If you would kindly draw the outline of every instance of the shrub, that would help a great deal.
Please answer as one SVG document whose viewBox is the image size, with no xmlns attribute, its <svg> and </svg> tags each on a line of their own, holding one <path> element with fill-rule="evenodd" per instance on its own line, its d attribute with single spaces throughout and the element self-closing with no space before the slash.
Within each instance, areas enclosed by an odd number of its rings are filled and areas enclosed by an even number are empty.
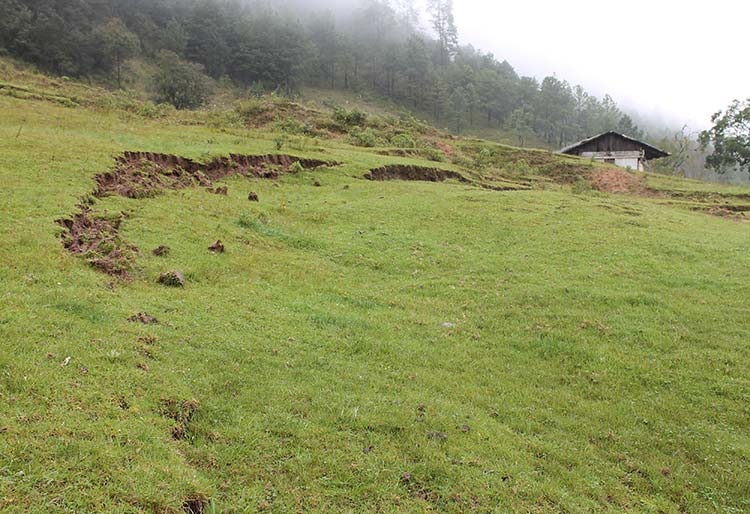
<svg viewBox="0 0 750 514">
<path fill-rule="evenodd" d="M 475 162 L 476 167 L 480 169 L 484 169 L 491 166 L 495 163 L 495 153 L 491 149 L 487 148 L 482 148 L 478 153 Z"/>
<path fill-rule="evenodd" d="M 367 114 L 357 109 L 353 109 L 352 111 L 348 111 L 344 108 L 336 107 L 332 115 L 334 122 L 349 127 L 361 127 L 365 125 L 367 121 Z"/>
<path fill-rule="evenodd" d="M 200 107 L 205 103 L 211 92 L 211 82 L 203 73 L 202 69 L 199 65 L 181 60 L 176 54 L 168 51 L 162 51 L 159 55 L 159 69 L 155 74 L 153 79 L 156 101 L 160 103 L 168 103 L 179 109 L 188 109 Z"/>
<path fill-rule="evenodd" d="M 397 134 L 391 138 L 391 145 L 398 148 L 412 148 L 416 147 L 416 143 L 414 139 L 408 134 Z"/>
<path fill-rule="evenodd" d="M 288 141 L 288 136 L 285 134 L 281 134 L 276 137 L 273 140 L 277 151 L 281 151 L 285 145 Z"/>
<path fill-rule="evenodd" d="M 233 109 L 245 120 L 249 120 L 267 112 L 269 109 L 268 105 L 262 101 L 254 98 L 236 102 Z"/>
<path fill-rule="evenodd" d="M 355 146 L 368 147 L 372 147 L 385 146 L 385 140 L 376 133 L 372 128 L 362 129 L 356 127 L 349 133 L 348 141 Z"/>
<path fill-rule="evenodd" d="M 276 129 L 285 133 L 299 135 L 310 135 L 314 133 L 313 128 L 297 119 L 292 117 L 286 117 L 288 118 L 279 119 L 276 123 Z"/>
<path fill-rule="evenodd" d="M 439 150 L 434 148 L 425 148 L 421 152 L 425 158 L 431 161 L 436 162 L 445 162 L 445 154 Z"/>
</svg>

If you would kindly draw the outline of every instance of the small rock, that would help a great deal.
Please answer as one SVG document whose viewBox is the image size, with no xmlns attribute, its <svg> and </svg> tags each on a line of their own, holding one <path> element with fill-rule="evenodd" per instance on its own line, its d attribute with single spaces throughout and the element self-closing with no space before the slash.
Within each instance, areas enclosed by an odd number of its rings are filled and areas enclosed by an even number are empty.
<svg viewBox="0 0 750 514">
<path fill-rule="evenodd" d="M 372 451 L 373 447 L 372 446 L 368 446 L 363 449 L 363 453 L 368 454 Z"/>
<path fill-rule="evenodd" d="M 170 252 L 170 248 L 168 246 L 160 245 L 151 252 L 155 256 L 165 256 Z"/>
<path fill-rule="evenodd" d="M 174 270 L 166 272 L 160 274 L 158 281 L 161 284 L 172 287 L 184 287 L 185 283 L 184 276 L 179 271 Z"/>
<path fill-rule="evenodd" d="M 257 193 L 255 192 L 250 192 L 248 196 L 248 200 L 252 202 L 259 202 L 259 197 Z"/>
<path fill-rule="evenodd" d="M 224 253 L 225 249 L 225 248 L 221 240 L 217 240 L 215 243 L 208 247 L 208 250 L 215 253 Z"/>
<path fill-rule="evenodd" d="M 224 186 L 219 187 L 209 190 L 214 194 L 227 196 L 228 192 L 228 186 L 224 185 Z"/>
<path fill-rule="evenodd" d="M 440 325 L 444 328 L 455 328 L 456 326 L 456 324 L 451 322 L 445 322 Z"/>
<path fill-rule="evenodd" d="M 465 424 L 460 427 L 460 430 L 465 433 L 466 433 L 470 432 L 471 429 L 469 425 Z"/>
</svg>

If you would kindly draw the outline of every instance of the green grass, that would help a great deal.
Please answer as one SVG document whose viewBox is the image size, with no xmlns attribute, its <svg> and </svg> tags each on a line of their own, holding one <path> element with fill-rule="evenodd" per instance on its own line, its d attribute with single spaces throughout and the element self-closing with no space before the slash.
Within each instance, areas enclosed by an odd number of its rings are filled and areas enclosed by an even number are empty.
<svg viewBox="0 0 750 514">
<path fill-rule="evenodd" d="M 272 133 L 181 123 L 186 117 L 201 120 L 200 112 L 150 121 L 124 111 L 61 107 L 53 102 L 0 96 L 0 213 L 0 509 L 4 512 L 182 512 L 188 499 L 208 498 L 207 512 L 663 512 L 750 513 L 750 346 L 748 342 L 750 225 L 665 204 L 662 199 L 572 192 L 554 184 L 528 191 L 495 192 L 453 183 L 371 182 L 359 178 L 371 167 L 411 160 L 385 157 L 330 140 L 309 156 L 342 162 L 342 166 L 270 180 L 226 179 L 228 197 L 189 188 L 138 201 L 111 196 L 96 203 L 96 210 L 128 214 L 121 235 L 142 249 L 132 281 L 118 281 L 96 271 L 62 249 L 55 219 L 72 214 L 79 197 L 93 189 L 92 177 L 112 167 L 114 156 L 125 150 L 150 150 L 196 158 L 233 153 L 275 153 Z M 663 188 L 737 193 L 748 190 L 653 176 Z M 157 285 L 160 271 L 182 270 L 188 282 L 182 290 Z M 170 401 L 198 403 L 192 418 L 163 407 Z M 145 311 L 162 322 L 148 327 L 126 319 Z M 153 257 L 151 250 L 162 243 L 172 248 L 167 257 Z M 212 255 L 206 248 L 220 238 L 227 253 Z M 181 423 L 185 437 L 174 440 L 172 430 Z M 246 201 L 250 190 L 259 193 L 259 204 Z"/>
</svg>

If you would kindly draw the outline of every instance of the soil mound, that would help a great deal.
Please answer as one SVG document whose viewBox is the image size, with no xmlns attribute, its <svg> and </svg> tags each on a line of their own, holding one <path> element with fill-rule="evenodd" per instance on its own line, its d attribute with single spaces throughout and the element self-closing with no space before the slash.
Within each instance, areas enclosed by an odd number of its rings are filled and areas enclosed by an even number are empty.
<svg viewBox="0 0 750 514">
<path fill-rule="evenodd" d="M 173 287 L 185 287 L 185 279 L 182 273 L 175 270 L 165 272 L 161 273 L 158 279 L 158 283 L 166 286 Z"/>
<path fill-rule="evenodd" d="M 210 246 L 208 248 L 209 251 L 215 253 L 224 253 L 225 251 L 225 247 L 221 240 L 218 240 Z"/>
<path fill-rule="evenodd" d="M 157 257 L 164 256 L 168 255 L 171 251 L 169 247 L 164 245 L 160 245 L 152 251 L 152 254 Z"/>
<path fill-rule="evenodd" d="M 136 314 L 127 318 L 128 322 L 141 323 L 146 325 L 159 324 L 159 321 L 154 317 L 144 312 L 140 312 Z"/>
<path fill-rule="evenodd" d="M 63 247 L 73 254 L 83 256 L 91 266 L 103 272 L 123 278 L 127 278 L 133 266 L 136 256 L 139 252 L 138 248 L 124 241 L 119 235 L 119 229 L 123 220 L 123 216 L 109 217 L 96 214 L 87 207 L 80 205 L 80 211 L 70 219 L 60 219 L 56 222 L 66 229 L 62 236 Z"/>
<path fill-rule="evenodd" d="M 469 183 L 471 182 L 458 172 L 434 168 L 423 167 L 412 165 L 390 165 L 370 170 L 365 176 L 366 179 L 375 181 L 396 180 L 418 181 L 441 182 L 451 179 L 464 183 Z"/>
</svg>

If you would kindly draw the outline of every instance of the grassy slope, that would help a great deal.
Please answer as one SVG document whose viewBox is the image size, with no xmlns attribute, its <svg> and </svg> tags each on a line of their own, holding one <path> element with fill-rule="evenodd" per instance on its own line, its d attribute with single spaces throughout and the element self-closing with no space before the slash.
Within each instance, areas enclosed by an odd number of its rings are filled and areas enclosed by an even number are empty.
<svg viewBox="0 0 750 514">
<path fill-rule="evenodd" d="M 228 178 L 228 198 L 193 188 L 146 200 L 104 199 L 97 208 L 129 213 L 123 234 L 143 250 L 133 282 L 115 282 L 62 251 L 54 219 L 71 214 L 79 196 L 92 188 L 91 178 L 112 166 L 112 157 L 123 150 L 152 150 L 188 156 L 273 152 L 272 134 L 151 121 L 118 111 L 96 111 L 0 96 L 0 264 L 0 510 L 7 512 L 180 512 L 186 499 L 207 496 L 213 512 L 437 511 L 555 512 L 750 512 L 750 349 L 748 345 L 750 230 L 747 224 L 661 205 L 661 200 L 593 193 L 574 195 L 562 188 L 504 193 L 451 184 L 364 181 L 358 178 L 370 167 L 398 160 L 333 143 L 315 156 L 344 162 L 339 168 L 284 177 L 277 182 Z M 200 404 L 184 441 L 170 438 L 171 421 L 158 413 L 161 399 L 195 400 Z M 166 289 L 154 283 L 159 271 L 180 268 L 189 278 L 185 290 Z M 125 321 L 140 310 L 158 317 L 162 325 L 146 326 Z M 219 237 L 228 245 L 226 255 L 210 255 L 205 248 Z M 658 184 L 697 189 L 710 186 L 656 177 Z M 173 248 L 169 257 L 153 257 L 149 250 L 162 243 Z M 250 190 L 260 193 L 260 205 L 246 202 Z M 446 440 L 428 438 L 433 431 L 446 433 Z"/>
</svg>

